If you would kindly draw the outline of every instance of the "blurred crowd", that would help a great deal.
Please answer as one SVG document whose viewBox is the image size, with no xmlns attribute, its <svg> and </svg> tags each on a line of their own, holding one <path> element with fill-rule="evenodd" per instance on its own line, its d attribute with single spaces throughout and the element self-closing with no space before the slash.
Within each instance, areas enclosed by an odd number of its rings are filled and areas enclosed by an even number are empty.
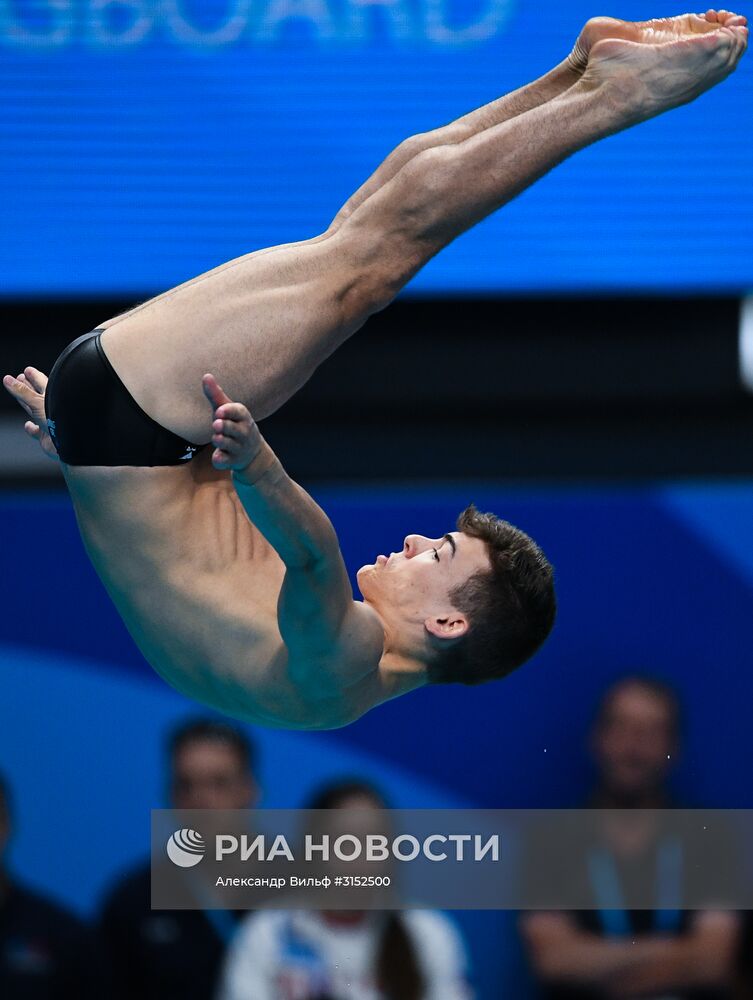
<svg viewBox="0 0 753 1000">
<path fill-rule="evenodd" d="M 14 834 L 14 790 L 0 778 L 0 1000 L 303 1000 L 505 1000 L 509 995 L 501 984 L 495 995 L 481 995 L 474 984 L 470 945 L 449 915 L 430 910 L 352 911 L 260 910 L 254 913 L 202 909 L 160 911 L 150 909 L 150 863 L 145 860 L 109 889 L 94 919 L 89 924 L 18 880 L 8 862 L 8 846 Z M 516 941 L 500 941 L 500 948 L 521 947 L 531 972 L 531 995 L 560 1000 L 610 1000 L 639 997 L 657 1000 L 740 1000 L 753 997 L 753 923 L 748 914 L 727 910 L 689 912 L 671 904 L 674 892 L 681 901 L 681 884 L 673 885 L 671 871 L 683 871 L 682 863 L 662 874 L 666 847 L 637 823 L 633 834 L 592 866 L 584 857 L 582 875 L 595 901 L 592 908 L 578 912 L 540 911 L 520 914 Z M 674 800 L 669 791 L 670 774 L 682 751 L 684 723 L 675 691 L 656 680 L 639 676 L 623 678 L 605 693 L 588 738 L 597 780 L 582 806 L 634 810 L 701 806 Z M 169 804 L 176 809 L 246 809 L 255 807 L 261 794 L 255 748 L 245 729 L 213 717 L 185 721 L 167 740 Z M 389 805 L 381 790 L 357 776 L 344 775 L 313 792 L 305 807 L 319 809 L 381 809 Z M 635 857 L 655 851 L 660 895 L 656 910 L 628 910 L 619 892 L 620 879 Z M 686 867 L 692 864 L 692 843 L 671 845 Z"/>
</svg>

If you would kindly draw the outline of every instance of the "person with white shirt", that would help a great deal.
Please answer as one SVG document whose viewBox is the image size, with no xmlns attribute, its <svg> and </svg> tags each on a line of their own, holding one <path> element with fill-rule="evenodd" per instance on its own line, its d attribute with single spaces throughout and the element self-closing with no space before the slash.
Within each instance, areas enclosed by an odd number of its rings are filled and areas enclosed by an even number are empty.
<svg viewBox="0 0 753 1000">
<path fill-rule="evenodd" d="M 435 911 L 417 909 L 402 911 L 339 911 L 273 910 L 254 913 L 243 922 L 227 954 L 217 1000 L 474 1000 L 467 976 L 467 960 L 461 936 L 447 916 Z M 309 808 L 386 808 L 381 795 L 368 784 L 358 781 L 345 781 L 325 787 L 309 804 Z"/>
</svg>

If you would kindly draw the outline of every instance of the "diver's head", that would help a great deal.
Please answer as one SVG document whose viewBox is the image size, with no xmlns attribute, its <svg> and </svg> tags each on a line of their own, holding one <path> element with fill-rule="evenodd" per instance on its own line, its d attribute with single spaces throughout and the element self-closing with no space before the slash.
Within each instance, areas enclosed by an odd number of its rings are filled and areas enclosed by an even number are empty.
<svg viewBox="0 0 753 1000">
<path fill-rule="evenodd" d="M 531 656 L 548 636 L 554 621 L 556 606 L 553 584 L 553 570 L 540 548 L 524 533 L 493 514 L 481 513 L 472 505 L 458 517 L 456 530 L 436 539 L 414 534 L 406 537 L 402 551 L 379 556 L 375 563 L 359 569 L 358 584 L 365 601 L 379 616 L 385 628 L 387 648 L 425 664 L 429 682 L 475 684 L 505 676 Z"/>
</svg>

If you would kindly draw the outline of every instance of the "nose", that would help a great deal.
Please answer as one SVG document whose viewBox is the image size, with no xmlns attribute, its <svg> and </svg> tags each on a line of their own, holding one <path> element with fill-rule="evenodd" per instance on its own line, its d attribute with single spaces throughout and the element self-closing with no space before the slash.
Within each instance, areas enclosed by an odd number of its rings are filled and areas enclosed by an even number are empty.
<svg viewBox="0 0 753 1000">
<path fill-rule="evenodd" d="M 403 551 L 406 558 L 411 558 L 426 550 L 431 544 L 431 540 L 423 536 L 413 534 L 405 537 Z"/>
</svg>

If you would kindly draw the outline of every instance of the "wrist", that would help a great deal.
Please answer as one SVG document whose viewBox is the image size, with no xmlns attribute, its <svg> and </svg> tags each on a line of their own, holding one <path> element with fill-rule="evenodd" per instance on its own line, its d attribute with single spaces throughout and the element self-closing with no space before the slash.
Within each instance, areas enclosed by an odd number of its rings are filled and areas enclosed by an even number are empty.
<svg viewBox="0 0 753 1000">
<path fill-rule="evenodd" d="M 271 448 L 264 441 L 260 449 L 247 465 L 239 469 L 232 469 L 232 479 L 240 485 L 252 486 L 270 471 L 279 462 Z"/>
</svg>

